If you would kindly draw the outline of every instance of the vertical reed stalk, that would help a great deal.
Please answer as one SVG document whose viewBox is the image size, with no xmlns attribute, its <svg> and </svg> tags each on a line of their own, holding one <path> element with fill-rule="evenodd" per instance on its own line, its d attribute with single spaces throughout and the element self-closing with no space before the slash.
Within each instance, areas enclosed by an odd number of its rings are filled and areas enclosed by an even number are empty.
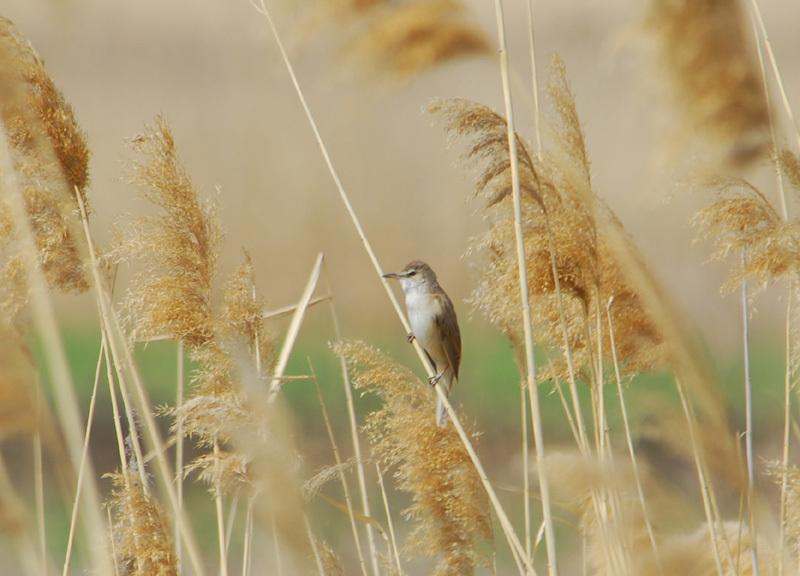
<svg viewBox="0 0 800 576">
<path fill-rule="evenodd" d="M 551 509 L 548 480 L 545 467 L 543 433 L 540 413 L 532 331 L 531 309 L 529 298 L 523 229 L 517 143 L 509 78 L 508 54 L 505 37 L 505 27 L 502 0 L 495 0 L 495 6 L 499 43 L 501 72 L 507 123 L 510 162 L 511 166 L 515 221 L 515 232 L 517 247 L 518 265 L 525 346 L 526 370 L 526 384 L 530 391 L 535 448 L 544 520 L 548 571 L 551 576 L 558 575 L 554 527 Z M 526 562 L 531 563 L 532 559 L 527 557 Z"/>
<path fill-rule="evenodd" d="M 183 511 L 184 505 L 184 492 L 183 479 L 184 457 L 184 427 L 182 418 L 177 418 L 175 429 L 175 439 L 176 447 L 175 458 L 176 462 L 175 467 L 175 477 L 177 504 L 179 509 Z M 181 411 L 184 401 L 184 360 L 183 356 L 184 344 L 183 339 L 177 341 L 176 400 L 176 411 Z M 176 523 L 174 540 L 175 550 L 179 569 L 182 565 L 180 530 Z"/>
<path fill-rule="evenodd" d="M 392 554 L 394 560 L 399 574 L 403 574 L 403 572 L 398 549 L 391 512 L 383 479 L 383 475 L 379 463 L 376 461 L 376 468 L 379 485 L 386 514 L 390 537 L 390 542 Z"/>
<path fill-rule="evenodd" d="M 33 440 L 34 483 L 35 493 L 37 526 L 42 567 L 42 572 L 45 574 L 49 573 L 47 563 L 47 542 L 44 489 L 43 462 L 42 427 L 42 417 L 43 403 L 41 387 L 37 381 L 36 392 L 36 427 Z"/>
<path fill-rule="evenodd" d="M 360 492 L 362 513 L 367 517 L 371 517 L 371 513 L 366 484 L 364 461 L 362 455 L 360 443 L 351 382 L 345 359 L 340 356 L 339 361 L 344 385 L 353 450 L 356 461 L 356 469 Z M 373 528 L 371 524 L 367 523 L 366 529 L 372 567 L 373 575 L 378 576 L 380 572 L 378 562 L 378 557 Z M 331 300 L 330 308 L 335 338 L 341 343 L 342 336 L 334 302 Z M 326 272 L 326 284 L 329 277 Z M 330 284 L 327 290 L 330 294 Z"/>
<path fill-rule="evenodd" d="M 750 361 L 749 326 L 749 309 L 747 281 L 744 277 L 742 283 L 743 354 L 744 358 L 745 384 L 745 412 L 746 420 L 745 441 L 748 476 L 748 487 L 747 500 L 749 520 L 752 541 L 751 548 L 754 576 L 759 576 L 757 550 L 757 532 L 755 524 L 753 505 L 754 507 L 755 486 L 753 444 L 753 428 L 752 381 Z M 741 252 L 741 260 L 742 270 L 747 270 L 747 258 L 746 249 L 743 245 Z"/>
<path fill-rule="evenodd" d="M 646 527 L 653 550 L 659 574 L 663 574 L 663 568 L 657 543 L 647 507 L 637 459 L 635 453 L 629 419 L 624 394 L 618 360 L 611 314 L 610 310 L 614 300 L 613 295 L 608 302 L 606 310 L 613 363 L 620 405 L 623 427 L 625 434 L 628 451 L 631 460 L 634 477 Z"/>
<path fill-rule="evenodd" d="M 84 439 L 78 403 L 63 345 L 56 320 L 52 301 L 48 293 L 47 282 L 41 269 L 30 223 L 11 159 L 6 129 L 0 129 L 0 185 L 6 192 L 11 215 L 20 232 L 20 252 L 23 256 L 27 274 L 30 284 L 32 308 L 36 329 L 43 342 L 48 372 L 52 380 L 55 402 L 70 460 L 74 470 L 79 470 Z M 96 484 L 93 467 L 90 462 L 87 466 L 87 481 L 82 484 L 82 505 L 88 542 L 102 542 L 106 532 L 103 519 L 100 513 L 99 490 Z M 111 561 L 104 546 L 88 546 L 93 571 L 102 574 L 111 573 Z"/>
<path fill-rule="evenodd" d="M 529 558 L 533 558 L 532 549 L 531 519 L 530 500 L 530 474 L 529 451 L 527 420 L 528 401 L 526 397 L 526 392 L 527 388 L 526 381 L 523 381 L 520 386 L 521 398 L 521 433 L 523 484 L 523 502 L 525 534 L 525 548 L 526 554 Z"/>
<path fill-rule="evenodd" d="M 221 576 L 228 576 L 226 534 L 225 530 L 224 509 L 222 491 L 219 480 L 221 476 L 219 469 L 220 465 L 220 449 L 218 440 L 215 439 L 213 445 L 213 452 L 215 457 L 215 461 L 217 484 L 214 488 L 214 496 L 217 525 L 219 553 L 220 573 Z"/>
<path fill-rule="evenodd" d="M 718 546 L 718 537 L 716 533 L 716 520 L 713 512 L 706 469 L 702 457 L 698 439 L 696 438 L 695 417 L 680 379 L 675 375 L 675 382 L 687 423 L 696 468 L 698 476 L 711 545 L 713 549 L 715 562 L 719 576 L 724 576 L 724 572 Z"/>
<path fill-rule="evenodd" d="M 353 224 L 372 263 L 379 277 L 383 277 L 383 271 L 358 219 L 335 169 L 306 100 L 284 46 L 273 20 L 263 0 L 258 0 L 258 4 L 251 0 L 253 7 L 264 16 L 276 42 L 283 61 L 316 139 L 322 154 Z M 515 556 L 524 554 L 524 550 L 507 516 L 504 511 L 469 439 L 457 418 L 444 391 L 437 384 L 436 391 L 447 411 L 478 472 L 484 487 L 497 514 L 507 540 Z M 406 332 L 411 332 L 410 326 L 387 280 L 383 279 L 382 284 Z M 434 371 L 420 344 L 414 339 L 413 345 L 429 376 L 434 376 Z M 533 572 L 533 567 L 526 558 L 526 572 Z M 541 426 L 538 419 L 536 426 Z"/>
<path fill-rule="evenodd" d="M 146 390 L 138 374 L 131 349 L 127 344 L 124 333 L 105 289 L 99 270 L 99 266 L 88 224 L 88 219 L 83 201 L 76 189 L 81 216 L 90 256 L 93 282 L 101 314 L 101 322 L 107 337 L 106 342 L 111 352 L 129 422 L 129 430 L 136 453 L 140 474 L 144 473 L 144 462 L 138 442 L 138 436 L 122 367 L 125 366 L 131 375 L 138 397 L 141 416 L 154 451 L 159 472 L 158 478 L 166 493 L 174 514 L 174 520 L 180 529 L 195 576 L 201 576 L 205 574 L 195 542 L 191 526 L 183 512 L 178 505 L 176 492 L 172 482 L 173 475 L 166 460 L 161 435 L 151 412 Z M 141 487 L 146 491 L 146 483 Z M 120 356 L 120 348 L 124 356 Z"/>
<path fill-rule="evenodd" d="M 364 557 L 360 540 L 352 501 L 348 484 L 343 470 L 341 456 L 335 438 L 327 410 L 318 381 L 311 366 L 311 371 L 326 428 L 332 448 L 337 468 L 339 472 L 339 477 L 343 490 L 350 523 L 359 562 L 363 576 L 368 576 L 367 564 Z"/>
</svg>

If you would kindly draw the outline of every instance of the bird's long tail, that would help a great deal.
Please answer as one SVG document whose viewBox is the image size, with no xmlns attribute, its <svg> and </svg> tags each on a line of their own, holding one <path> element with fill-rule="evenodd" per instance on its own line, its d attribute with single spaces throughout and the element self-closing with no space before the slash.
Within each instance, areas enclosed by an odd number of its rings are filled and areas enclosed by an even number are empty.
<svg viewBox="0 0 800 576">
<path fill-rule="evenodd" d="M 447 425 L 448 419 L 448 414 L 443 403 L 437 392 L 437 409 L 436 414 L 438 426 L 443 428 Z M 449 398 L 450 393 L 454 380 L 452 372 L 448 371 L 443 376 L 439 383 L 442 389 Z"/>
</svg>

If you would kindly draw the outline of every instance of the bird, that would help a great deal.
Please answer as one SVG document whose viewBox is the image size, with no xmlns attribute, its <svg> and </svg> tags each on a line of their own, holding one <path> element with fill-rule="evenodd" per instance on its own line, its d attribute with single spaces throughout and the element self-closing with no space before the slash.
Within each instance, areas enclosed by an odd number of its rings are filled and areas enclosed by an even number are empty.
<svg viewBox="0 0 800 576">
<path fill-rule="evenodd" d="M 458 379 L 462 348 L 460 331 L 455 309 L 450 299 L 438 283 L 436 275 L 429 265 L 419 260 L 414 260 L 405 266 L 400 272 L 384 274 L 383 278 L 398 279 L 404 292 L 408 318 L 412 331 L 408 336 L 408 342 L 418 341 L 434 368 L 436 374 L 428 379 L 433 387 L 441 381 L 444 393 L 449 396 L 454 382 Z M 448 419 L 447 412 L 441 399 L 437 397 L 437 423 L 439 427 L 445 427 Z"/>
</svg>

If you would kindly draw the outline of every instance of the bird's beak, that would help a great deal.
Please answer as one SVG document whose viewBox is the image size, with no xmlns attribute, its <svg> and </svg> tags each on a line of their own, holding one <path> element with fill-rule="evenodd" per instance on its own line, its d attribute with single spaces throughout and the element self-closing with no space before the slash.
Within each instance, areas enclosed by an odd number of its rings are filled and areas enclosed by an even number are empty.
<svg viewBox="0 0 800 576">
<path fill-rule="evenodd" d="M 396 273 L 388 273 L 383 275 L 383 278 L 392 279 L 399 279 L 400 277 L 400 275 Z"/>
</svg>

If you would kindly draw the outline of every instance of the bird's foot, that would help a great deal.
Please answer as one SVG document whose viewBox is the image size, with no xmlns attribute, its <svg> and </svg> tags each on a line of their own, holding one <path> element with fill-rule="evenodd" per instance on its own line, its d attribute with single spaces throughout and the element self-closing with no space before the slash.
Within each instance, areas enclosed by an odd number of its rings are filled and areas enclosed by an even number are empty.
<svg viewBox="0 0 800 576">
<path fill-rule="evenodd" d="M 428 379 L 431 386 L 434 386 L 440 381 L 444 374 L 444 372 L 443 372 L 431 377 Z"/>
<path fill-rule="evenodd" d="M 407 336 L 407 341 L 410 343 L 414 341 L 415 337 L 412 331 Z"/>
</svg>

